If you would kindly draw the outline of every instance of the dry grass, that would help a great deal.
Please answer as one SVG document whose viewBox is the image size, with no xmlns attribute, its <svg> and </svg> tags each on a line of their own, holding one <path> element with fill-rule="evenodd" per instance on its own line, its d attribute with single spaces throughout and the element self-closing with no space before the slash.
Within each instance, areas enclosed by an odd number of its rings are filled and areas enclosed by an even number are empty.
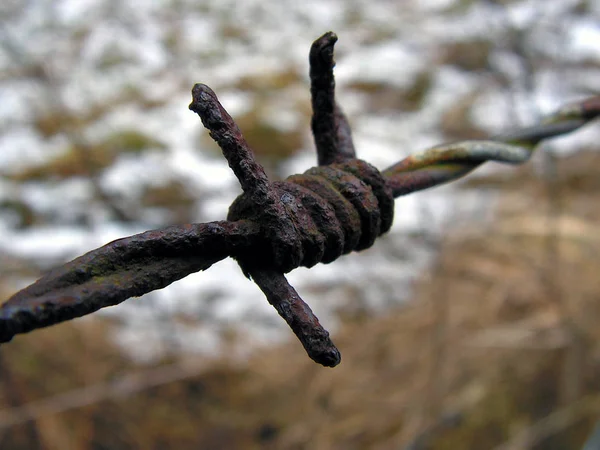
<svg viewBox="0 0 600 450">
<path fill-rule="evenodd" d="M 597 153 L 588 153 L 560 162 L 560 217 L 548 220 L 549 201 L 543 182 L 532 175 L 532 168 L 524 168 L 517 174 L 518 186 L 506 181 L 506 195 L 494 225 L 461 230 L 443 241 L 439 261 L 418 285 L 413 303 L 379 318 L 362 318 L 345 324 L 335 339 L 343 354 L 342 365 L 330 371 L 309 361 L 296 342 L 253 357 L 246 365 L 220 361 L 183 380 L 153 387 L 125 398 L 113 398 L 74 410 L 45 416 L 39 420 L 7 429 L 0 436 L 1 448 L 97 449 L 160 448 L 398 449 L 413 441 L 414 449 L 491 449 L 506 443 L 505 448 L 551 449 L 580 448 L 600 409 L 597 392 L 599 361 L 600 277 L 600 240 L 594 232 L 600 214 L 593 202 L 600 189 L 595 177 L 600 163 Z M 73 323 L 34 333 L 2 348 L 2 403 L 8 407 L 136 369 L 106 342 L 107 328 L 93 320 L 84 327 Z"/>
</svg>

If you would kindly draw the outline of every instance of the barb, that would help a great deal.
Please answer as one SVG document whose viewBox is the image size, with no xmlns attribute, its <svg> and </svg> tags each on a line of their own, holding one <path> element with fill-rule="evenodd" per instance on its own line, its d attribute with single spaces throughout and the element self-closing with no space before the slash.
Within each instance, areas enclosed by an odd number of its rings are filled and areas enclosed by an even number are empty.
<svg viewBox="0 0 600 450">
<path fill-rule="evenodd" d="M 333 32 L 328 32 L 312 44 L 309 55 L 312 105 L 313 113 L 311 124 L 318 156 L 318 164 L 322 166 L 355 158 L 355 151 L 352 139 L 350 127 L 344 114 L 335 100 L 335 82 L 333 72 L 335 64 L 333 57 L 333 49 L 338 38 Z"/>
<path fill-rule="evenodd" d="M 246 276 L 252 278 L 298 338 L 311 358 L 322 365 L 332 367 L 340 363 L 340 353 L 309 307 L 287 281 L 284 274 L 300 266 L 311 267 L 320 262 L 329 263 L 346 253 L 363 250 L 372 246 L 376 238 L 390 229 L 394 215 L 394 198 L 454 180 L 465 175 L 488 160 L 518 165 L 526 162 L 542 140 L 574 131 L 600 115 L 600 96 L 562 108 L 538 125 L 483 141 L 468 141 L 436 147 L 408 157 L 382 172 L 366 162 L 356 158 L 349 123 L 334 100 L 333 49 L 338 37 L 330 31 L 314 42 L 310 52 L 310 72 L 313 113 L 312 125 L 319 165 L 300 175 L 294 175 L 281 182 L 270 182 L 234 121 L 209 87 L 197 83 L 193 88 L 190 109 L 198 114 L 211 136 L 216 141 L 241 185 L 243 192 L 231 205 L 227 221 L 175 226 L 120 239 L 88 253 L 51 272 L 0 305 L 0 342 L 10 341 L 14 335 L 75 318 L 163 287 L 194 272 L 207 269 L 216 262 L 227 257 L 235 257 Z"/>
<path fill-rule="evenodd" d="M 310 358 L 322 365 L 332 367 L 340 363 L 341 356 L 339 351 L 329 338 L 329 333 L 322 327 L 310 308 L 300 297 L 293 287 L 287 281 L 284 275 L 272 270 L 257 270 L 252 272 L 253 279 L 265 295 L 269 302 L 286 322 L 301 342 Z"/>
</svg>

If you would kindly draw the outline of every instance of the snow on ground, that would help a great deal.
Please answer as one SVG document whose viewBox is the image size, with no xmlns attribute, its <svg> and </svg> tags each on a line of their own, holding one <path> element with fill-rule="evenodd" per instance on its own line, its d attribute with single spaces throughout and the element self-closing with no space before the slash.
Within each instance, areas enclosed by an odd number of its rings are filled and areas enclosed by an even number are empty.
<svg viewBox="0 0 600 450">
<path fill-rule="evenodd" d="M 57 107 L 77 113 L 114 102 L 114 107 L 78 132 L 78 139 L 96 139 L 122 129 L 135 129 L 160 141 L 167 150 L 119 157 L 97 180 L 105 191 L 135 201 L 145 186 L 183 179 L 190 190 L 200 193 L 193 215 L 196 221 L 224 219 L 227 206 L 240 190 L 225 161 L 211 149 L 198 118 L 187 109 L 193 82 L 209 83 L 235 118 L 256 108 L 259 94 L 242 90 L 236 84 L 244 77 L 267 77 L 290 68 L 302 71 L 303 92 L 296 86 L 280 87 L 264 96 L 274 110 L 273 126 L 306 130 L 306 147 L 279 167 L 287 174 L 303 171 L 316 163 L 305 117 L 297 113 L 299 105 L 308 102 L 307 54 L 311 42 L 325 31 L 334 30 L 341 38 L 336 48 L 338 97 L 352 121 L 359 155 L 382 168 L 447 138 L 440 126 L 443 114 L 471 93 L 479 93 L 470 114 L 475 125 L 491 133 L 534 118 L 518 102 L 528 102 L 528 109 L 548 111 L 576 94 L 581 96 L 600 69 L 598 9 L 580 15 L 569 1 L 516 1 L 505 7 L 492 2 L 432 0 L 426 2 L 348 1 L 178 1 L 40 0 L 4 7 L 0 49 L 0 174 L 8 175 L 47 161 L 63 151 L 72 137 L 61 133 L 49 138 L 41 135 L 33 123 L 37 114 Z M 370 250 L 345 257 L 331 265 L 295 270 L 288 278 L 328 328 L 335 328 L 337 313 L 345 308 L 381 312 L 408 299 L 411 283 L 435 256 L 435 240 L 448 228 L 472 220 L 482 220 L 494 194 L 465 191 L 447 186 L 397 200 L 394 229 Z M 245 279 L 233 261 L 227 260 L 161 290 L 102 312 L 123 322 L 117 338 L 137 359 L 148 359 L 172 347 L 212 354 L 223 349 L 222 330 L 233 328 L 248 340 L 264 344 L 289 337 L 289 332 L 254 284 Z M 0 183 L 0 202 L 18 198 L 35 211 L 50 218 L 42 225 L 19 229 L 10 213 L 0 216 L 0 252 L 45 261 L 47 266 L 76 256 L 116 238 L 140 232 L 170 219 L 157 213 L 150 220 L 126 225 L 113 221 L 93 199 L 94 191 L 85 179 L 42 181 L 11 181 L 7 178 Z M 355 82 L 409 89 L 421 73 L 430 72 L 432 83 L 417 110 L 379 111 L 365 107 L 370 95 L 347 88 Z M 486 39 L 491 45 L 488 68 L 472 71 L 443 61 L 445 44 Z M 535 73 L 524 74 L 519 47 L 532 58 L 543 53 L 546 58 Z M 598 140 L 598 131 L 588 130 L 574 141 L 564 140 L 566 149 Z M 585 61 L 587 68 L 566 79 L 558 60 L 573 65 Z M 161 105 L 147 108 L 142 101 L 119 104 L 119 98 L 132 93 Z M 199 320 L 193 326 L 179 323 L 175 318 L 185 316 Z M 527 79 L 533 79 L 534 92 L 523 93 Z M 82 225 L 74 218 L 84 215 L 88 221 Z M 514 110 L 520 108 L 526 111 L 515 118 Z"/>
</svg>

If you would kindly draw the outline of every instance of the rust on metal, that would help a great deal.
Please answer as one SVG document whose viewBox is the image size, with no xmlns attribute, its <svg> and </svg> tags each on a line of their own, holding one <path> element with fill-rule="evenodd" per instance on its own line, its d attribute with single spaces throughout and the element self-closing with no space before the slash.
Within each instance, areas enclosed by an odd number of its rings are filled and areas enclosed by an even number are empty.
<svg viewBox="0 0 600 450">
<path fill-rule="evenodd" d="M 227 221 L 173 226 L 120 239 L 88 253 L 50 272 L 0 305 L 0 342 L 10 341 L 14 335 L 79 317 L 166 286 L 194 272 L 205 270 L 226 257 L 235 257 L 246 276 L 253 279 L 302 344 L 310 358 L 324 366 L 335 367 L 341 360 L 340 353 L 310 308 L 288 282 L 284 274 L 300 266 L 311 267 L 319 263 L 331 263 L 344 254 L 369 248 L 379 236 L 391 228 L 394 216 L 394 198 L 460 178 L 487 161 L 517 164 L 526 162 L 542 140 L 572 132 L 599 116 L 600 96 L 564 107 L 537 125 L 497 136 L 486 141 L 467 141 L 435 147 L 410 156 L 383 171 L 356 157 L 350 126 L 335 98 L 333 49 L 338 37 L 330 31 L 314 42 L 309 55 L 313 115 L 311 124 L 317 151 L 318 166 L 278 182 L 271 182 L 234 121 L 208 86 L 197 83 L 193 88 L 190 109 L 196 113 L 221 149 L 244 192 L 230 205 Z"/>
<path fill-rule="evenodd" d="M 311 126 L 316 147 L 319 166 L 342 162 L 355 158 L 355 151 L 351 133 L 351 129 L 345 116 L 335 99 L 335 81 L 333 71 L 335 64 L 333 57 L 334 51 L 334 46 L 338 39 L 337 35 L 331 31 L 323 35 L 312 44 L 309 55 L 311 88 L 311 97 L 313 114 L 311 122 Z"/>
</svg>

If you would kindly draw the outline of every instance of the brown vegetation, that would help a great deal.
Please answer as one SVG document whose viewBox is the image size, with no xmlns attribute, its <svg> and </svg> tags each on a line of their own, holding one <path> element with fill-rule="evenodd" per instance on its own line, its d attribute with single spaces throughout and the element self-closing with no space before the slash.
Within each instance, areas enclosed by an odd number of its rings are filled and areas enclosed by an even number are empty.
<svg viewBox="0 0 600 450">
<path fill-rule="evenodd" d="M 325 369 L 309 361 L 295 342 L 240 363 L 223 360 L 197 366 L 180 363 L 182 380 L 153 385 L 137 393 L 109 388 L 124 373 L 137 372 L 131 383 L 143 385 L 149 370 L 132 365 L 107 340 L 111 326 L 100 320 L 79 321 L 20 337 L 2 348 L 0 423 L 6 423 L 24 410 L 11 408 L 75 388 L 102 383 L 107 394 L 99 401 L 59 413 L 32 410 L 37 419 L 0 430 L 1 449 L 247 448 L 374 449 L 402 448 L 412 441 L 416 449 L 469 449 L 514 448 L 549 449 L 580 448 L 600 409 L 598 396 L 599 302 L 600 240 L 594 232 L 600 214 L 593 204 L 600 188 L 595 175 L 600 165 L 598 153 L 588 152 L 561 161 L 557 185 L 560 196 L 549 201 L 546 183 L 534 176 L 531 165 L 516 171 L 513 180 L 496 178 L 493 184 L 502 185 L 505 193 L 494 224 L 465 227 L 443 240 L 439 261 L 417 286 L 415 299 L 405 307 L 381 317 L 362 317 L 346 322 L 335 338 L 345 358 L 337 369 Z"/>
</svg>

